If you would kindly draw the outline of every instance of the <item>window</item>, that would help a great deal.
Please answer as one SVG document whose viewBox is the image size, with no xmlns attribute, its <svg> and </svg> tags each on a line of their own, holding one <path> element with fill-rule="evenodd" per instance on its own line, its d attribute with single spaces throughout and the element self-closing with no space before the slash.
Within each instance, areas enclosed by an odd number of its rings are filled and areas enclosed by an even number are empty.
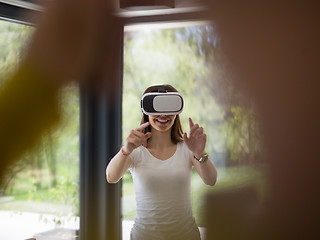
<svg viewBox="0 0 320 240">
<path fill-rule="evenodd" d="M 79 132 L 79 100 L 78 87 L 75 85 L 69 85 L 61 94 L 61 98 L 62 120 L 60 125 L 45 134 L 34 149 L 30 150 L 14 164 L 8 172 L 4 182 L 0 189 L 0 219 L 1 225 L 0 234 L 2 238 L 15 240 L 29 238 L 33 236 L 41 236 L 47 231 L 54 229 L 79 229 Z M 24 47 L 34 29 L 20 24 L 0 21 L 0 87 L 4 84 L 7 77 L 19 64 L 24 52 Z"/>
<path fill-rule="evenodd" d="M 207 135 L 207 145 L 206 150 L 218 169 L 218 183 L 213 187 L 206 186 L 194 170 L 192 181 L 192 201 L 193 213 L 199 226 L 202 230 L 206 227 L 203 210 L 203 198 L 208 193 L 225 189 L 239 187 L 250 182 L 255 178 L 259 177 L 261 168 L 259 156 L 260 150 L 259 140 L 253 105 L 240 93 L 235 91 L 233 84 L 233 76 L 228 72 L 227 65 L 221 50 L 218 36 L 216 35 L 214 26 L 211 22 L 197 21 L 193 22 L 178 22 L 129 25 L 125 27 L 124 42 L 123 119 L 123 140 L 128 136 L 130 130 L 139 126 L 142 115 L 139 103 L 143 92 L 149 86 L 159 84 L 171 84 L 183 95 L 185 103 L 183 111 L 180 115 L 184 131 L 189 132 L 188 116 L 204 128 Z M 135 201 L 134 190 L 131 176 L 128 171 L 123 178 L 123 215 L 124 221 L 123 228 L 128 227 L 122 239 L 128 239 L 128 233 L 135 217 Z"/>
</svg>

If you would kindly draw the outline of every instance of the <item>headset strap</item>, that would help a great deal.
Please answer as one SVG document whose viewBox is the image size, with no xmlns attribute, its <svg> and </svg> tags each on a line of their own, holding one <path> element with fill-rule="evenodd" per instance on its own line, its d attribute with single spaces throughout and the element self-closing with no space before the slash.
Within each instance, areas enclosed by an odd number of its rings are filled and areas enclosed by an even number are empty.
<svg viewBox="0 0 320 240">
<path fill-rule="evenodd" d="M 163 85 L 159 85 L 158 87 L 157 85 L 158 91 L 158 92 L 162 93 L 166 93 L 167 91 L 164 87 Z"/>
</svg>

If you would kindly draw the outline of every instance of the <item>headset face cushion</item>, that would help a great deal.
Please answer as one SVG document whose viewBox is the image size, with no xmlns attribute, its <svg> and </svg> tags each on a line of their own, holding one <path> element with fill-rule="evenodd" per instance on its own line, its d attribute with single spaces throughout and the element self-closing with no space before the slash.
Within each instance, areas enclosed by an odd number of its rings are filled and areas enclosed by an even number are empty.
<svg viewBox="0 0 320 240">
<path fill-rule="evenodd" d="M 183 100 L 182 95 L 176 92 L 168 92 L 164 93 L 158 92 L 147 93 L 143 95 L 141 102 L 141 107 L 144 114 L 149 115 L 177 115 L 181 113 L 183 108 Z"/>
</svg>

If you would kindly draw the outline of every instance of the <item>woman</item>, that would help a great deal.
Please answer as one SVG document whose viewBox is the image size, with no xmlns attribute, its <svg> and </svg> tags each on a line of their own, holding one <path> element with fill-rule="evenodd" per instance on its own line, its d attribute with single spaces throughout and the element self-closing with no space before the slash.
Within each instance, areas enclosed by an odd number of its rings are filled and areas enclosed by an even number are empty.
<svg viewBox="0 0 320 240">
<path fill-rule="evenodd" d="M 196 124 L 189 117 L 190 131 L 189 138 L 186 133 L 183 134 L 180 122 L 179 115 L 147 115 L 143 114 L 141 125 L 135 129 L 131 131 L 124 144 L 120 150 L 109 163 L 106 170 L 106 175 L 108 183 L 117 183 L 129 168 L 132 175 L 135 188 L 137 206 L 137 216 L 133 227 L 131 231 L 131 240 L 167 239 L 182 240 L 195 240 L 200 239 L 199 231 L 192 214 L 190 194 L 191 179 L 192 167 L 194 167 L 203 180 L 205 184 L 213 186 L 216 182 L 217 174 L 216 168 L 205 153 L 206 139 L 203 128 Z M 161 85 L 160 87 L 168 92 L 177 92 L 176 89 L 169 85 Z M 146 89 L 145 93 L 158 92 L 159 86 L 152 86 Z"/>
</svg>

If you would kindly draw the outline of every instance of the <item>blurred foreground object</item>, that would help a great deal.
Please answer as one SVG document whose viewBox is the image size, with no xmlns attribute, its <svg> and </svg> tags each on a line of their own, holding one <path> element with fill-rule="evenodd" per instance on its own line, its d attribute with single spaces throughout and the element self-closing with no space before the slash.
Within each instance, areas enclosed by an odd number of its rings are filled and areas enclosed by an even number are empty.
<svg viewBox="0 0 320 240">
<path fill-rule="evenodd" d="M 210 6 L 210 14 L 212 19 L 217 27 L 223 50 L 237 79 L 236 83 L 239 90 L 245 92 L 248 97 L 253 98 L 256 104 L 265 152 L 265 161 L 268 174 L 268 194 L 266 199 L 259 199 L 254 189 L 246 189 L 209 196 L 207 200 L 207 208 L 210 219 L 208 223 L 208 239 L 318 239 L 320 190 L 319 171 L 320 167 L 319 128 L 320 110 L 319 106 L 320 76 L 319 60 L 320 52 L 320 35 L 319 28 L 320 18 L 318 1 L 259 1 L 251 0 L 235 1 L 207 1 Z"/>
<path fill-rule="evenodd" d="M 113 15 L 113 1 L 97 0 L 56 0 L 48 2 L 45 13 L 39 16 L 37 29 L 32 38 L 26 55 L 19 68 L 0 90 L 0 183 L 6 168 L 18 158 L 40 138 L 43 132 L 57 123 L 59 119 L 58 98 L 58 93 L 61 87 L 73 80 L 80 82 L 91 88 L 102 88 L 112 94 L 113 83 L 112 78 L 102 82 L 86 80 L 91 73 L 102 72 L 106 65 L 111 64 L 115 60 L 111 58 L 113 49 L 113 30 L 116 26 L 116 21 Z"/>
</svg>

